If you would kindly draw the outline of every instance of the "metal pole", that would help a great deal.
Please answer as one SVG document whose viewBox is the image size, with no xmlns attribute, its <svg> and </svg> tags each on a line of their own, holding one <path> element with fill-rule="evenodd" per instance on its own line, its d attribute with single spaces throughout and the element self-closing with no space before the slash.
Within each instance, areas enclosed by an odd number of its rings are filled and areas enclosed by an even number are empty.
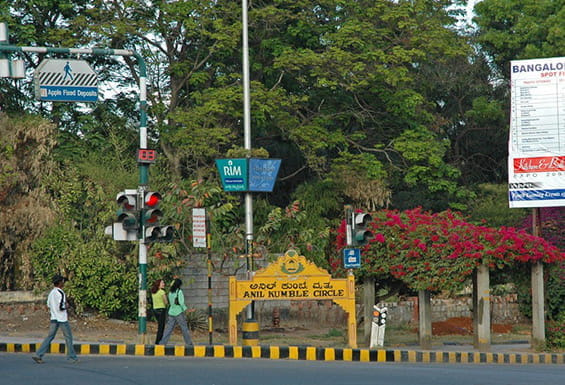
<svg viewBox="0 0 565 385">
<path fill-rule="evenodd" d="M 144 345 L 147 341 L 146 325 L 147 321 L 147 246 L 145 243 L 145 224 L 142 223 L 138 249 L 139 281 L 138 306 L 139 311 L 138 318 L 138 342 Z M 140 100 L 139 147 L 141 149 L 147 149 L 147 115 L 146 111 L 147 107 L 146 94 L 147 79 L 145 62 L 139 54 L 135 53 L 134 55 L 137 60 L 140 70 L 139 78 Z M 140 204 L 138 207 L 144 207 L 144 202 L 145 192 L 149 185 L 149 164 L 138 163 L 139 179 L 139 184 L 138 193 Z"/>
<path fill-rule="evenodd" d="M 213 328 L 212 305 L 212 271 L 211 248 L 211 237 L 210 220 L 208 212 L 206 212 L 205 217 L 206 236 L 207 256 L 207 262 L 208 284 L 208 321 L 209 341 L 209 345 L 213 345 Z"/>
<path fill-rule="evenodd" d="M 125 49 L 71 48 L 37 47 L 23 47 L 0 44 L 0 55 L 6 52 L 20 52 L 43 53 L 68 54 L 85 54 L 99 56 L 132 56 L 136 58 L 140 71 L 139 75 L 140 79 L 139 83 L 140 93 L 140 123 L 139 132 L 141 149 L 147 149 L 147 120 L 146 85 L 147 77 L 145 61 L 139 54 L 134 51 Z M 140 342 L 145 343 L 146 335 L 147 284 L 147 247 L 144 241 L 144 236 L 143 232 L 139 242 L 139 283 L 138 316 L 138 338 Z M 149 165 L 139 163 L 139 174 L 138 203 L 143 203 L 144 193 L 148 186 L 149 177 L 148 174 Z M 0 26 L 0 39 L 2 39 L 2 29 Z"/>
<path fill-rule="evenodd" d="M 244 150 L 251 150 L 250 104 L 250 92 L 248 44 L 248 4 L 247 0 L 242 0 L 242 14 L 243 32 L 242 36 L 243 52 L 243 86 L 244 108 Z M 251 280 L 253 268 L 252 254 L 253 234 L 253 205 L 252 194 L 248 192 L 245 195 L 245 219 L 246 231 L 245 250 L 247 258 L 247 268 L 248 278 Z M 254 316 L 253 305 L 247 307 L 247 318 L 252 320 Z M 246 157 L 250 157 L 249 151 Z"/>
</svg>

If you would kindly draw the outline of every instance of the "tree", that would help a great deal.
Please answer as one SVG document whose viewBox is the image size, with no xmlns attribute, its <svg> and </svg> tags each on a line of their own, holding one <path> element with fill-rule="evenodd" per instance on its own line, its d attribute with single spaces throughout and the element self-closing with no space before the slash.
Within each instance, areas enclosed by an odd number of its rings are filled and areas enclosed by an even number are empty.
<svg viewBox="0 0 565 385">
<path fill-rule="evenodd" d="M 560 0 L 484 0 L 476 4 L 475 9 L 476 16 L 474 20 L 478 27 L 478 43 L 491 60 L 501 78 L 508 80 L 510 72 L 509 64 L 511 60 L 561 56 L 565 49 L 565 32 L 563 28 L 563 19 L 565 15 L 565 3 Z"/>
<path fill-rule="evenodd" d="M 43 230 L 53 222 L 55 215 L 52 204 L 47 195 L 45 181 L 54 169 L 54 164 L 50 158 L 54 144 L 54 127 L 48 122 L 36 116 L 12 117 L 0 114 L 0 134 L 3 139 L 0 148 L 0 205 L 4 216 L 0 224 L 0 261 L 0 290 L 13 289 L 20 285 L 29 288 L 32 281 L 33 273 L 31 262 L 32 253 L 30 249 L 31 243 L 40 236 Z"/>
</svg>

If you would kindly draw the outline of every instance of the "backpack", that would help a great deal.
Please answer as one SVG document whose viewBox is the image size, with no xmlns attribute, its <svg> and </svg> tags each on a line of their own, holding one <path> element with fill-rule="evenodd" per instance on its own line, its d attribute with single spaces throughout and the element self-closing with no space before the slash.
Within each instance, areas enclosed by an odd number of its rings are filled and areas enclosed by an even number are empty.
<svg viewBox="0 0 565 385">
<path fill-rule="evenodd" d="M 65 303 L 65 295 L 63 291 L 59 289 L 57 289 L 58 291 L 61 295 L 61 299 L 59 305 L 59 310 L 62 311 L 66 310 Z"/>
</svg>

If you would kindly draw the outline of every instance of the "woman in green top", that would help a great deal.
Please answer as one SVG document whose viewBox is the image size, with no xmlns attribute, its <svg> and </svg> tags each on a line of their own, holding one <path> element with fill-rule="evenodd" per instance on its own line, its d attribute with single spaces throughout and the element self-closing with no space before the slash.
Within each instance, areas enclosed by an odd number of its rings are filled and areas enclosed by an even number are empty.
<svg viewBox="0 0 565 385">
<path fill-rule="evenodd" d="M 167 308 L 168 302 L 166 293 L 164 289 L 165 285 L 164 280 L 160 279 L 153 283 L 151 290 L 153 310 L 155 316 L 158 324 L 157 334 L 156 335 L 155 344 L 158 344 L 162 338 L 164 330 L 167 312 Z"/>
<path fill-rule="evenodd" d="M 180 288 L 183 282 L 179 279 L 175 279 L 168 294 L 168 298 L 170 305 L 168 313 L 168 317 L 165 329 L 164 334 L 159 344 L 166 345 L 172 333 L 175 323 L 180 326 L 184 339 L 185 345 L 191 345 L 193 344 L 190 333 L 188 329 L 187 322 L 185 315 L 185 311 L 187 310 L 184 299 L 184 296 Z"/>
</svg>

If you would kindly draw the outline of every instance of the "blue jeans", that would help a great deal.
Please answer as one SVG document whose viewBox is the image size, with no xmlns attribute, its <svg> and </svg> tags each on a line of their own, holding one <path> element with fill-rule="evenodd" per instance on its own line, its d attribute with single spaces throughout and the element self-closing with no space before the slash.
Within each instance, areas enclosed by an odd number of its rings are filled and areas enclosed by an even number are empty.
<svg viewBox="0 0 565 385">
<path fill-rule="evenodd" d="M 51 320 L 50 323 L 49 334 L 42 343 L 39 349 L 36 354 L 40 358 L 50 349 L 50 345 L 56 334 L 60 326 L 64 335 L 66 347 L 66 351 L 68 358 L 73 359 L 77 358 L 74 348 L 73 343 L 73 338 L 70 326 L 68 322 L 59 322 L 55 320 Z"/>
<path fill-rule="evenodd" d="M 171 335 L 176 323 L 180 326 L 182 332 L 185 345 L 191 345 L 193 344 L 189 330 L 188 331 L 187 321 L 184 313 L 174 316 L 168 315 L 168 317 L 163 337 L 159 343 L 162 345 L 166 345 Z"/>
</svg>

